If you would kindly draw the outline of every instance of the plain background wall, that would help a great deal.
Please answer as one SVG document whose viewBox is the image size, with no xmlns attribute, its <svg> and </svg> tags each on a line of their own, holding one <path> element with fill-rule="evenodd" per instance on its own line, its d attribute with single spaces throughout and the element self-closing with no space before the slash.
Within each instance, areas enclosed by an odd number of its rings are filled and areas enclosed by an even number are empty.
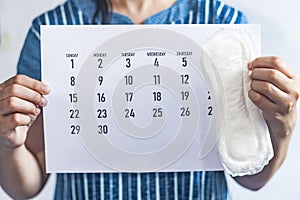
<svg viewBox="0 0 300 200">
<path fill-rule="evenodd" d="M 298 0 L 281 1 L 267 0 L 256 1 L 248 0 L 225 0 L 223 1 L 242 10 L 248 17 L 250 23 L 257 23 L 262 25 L 262 55 L 278 55 L 283 58 L 300 74 L 300 28 L 299 24 L 300 12 L 298 11 L 300 4 Z M 21 47 L 29 27 L 33 18 L 42 12 L 53 7 L 64 0 L 45 0 L 41 1 L 29 0 L 16 1 L 18 0 L 0 0 L 0 67 L 1 71 L 0 76 L 0 82 L 15 74 L 16 65 Z M 270 199 L 275 200 L 298 199 L 299 193 L 299 188 L 298 179 L 300 179 L 300 162 L 299 158 L 300 146 L 300 136 L 298 132 L 300 131 L 300 118 L 291 143 L 288 156 L 285 162 L 281 168 L 267 185 L 261 190 L 257 192 L 252 192 L 242 188 L 229 178 L 229 186 L 234 200 L 261 200 Z M 55 177 L 56 176 L 52 176 L 42 193 L 36 199 L 43 200 L 52 199 Z M 10 199 L 4 192 L 0 191 L 0 200 Z"/>
</svg>

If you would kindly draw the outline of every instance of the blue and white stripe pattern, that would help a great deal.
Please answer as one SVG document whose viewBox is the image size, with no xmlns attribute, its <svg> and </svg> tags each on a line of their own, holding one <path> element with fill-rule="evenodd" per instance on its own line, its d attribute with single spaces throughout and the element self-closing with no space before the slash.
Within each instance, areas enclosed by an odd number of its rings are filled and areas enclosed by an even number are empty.
<svg viewBox="0 0 300 200">
<path fill-rule="evenodd" d="M 55 195 L 55 200 L 82 200 L 114 200 L 119 199 L 132 200 L 169 200 L 173 199 L 186 200 L 190 199 L 205 200 L 219 200 L 230 199 L 227 187 L 225 176 L 223 171 L 215 172 L 180 172 L 158 173 L 82 173 L 57 174 L 57 181 Z M 43 14 L 35 19 L 31 28 L 28 33 L 19 61 L 17 70 L 19 74 L 25 74 L 39 80 L 41 79 L 40 50 L 40 24 L 55 25 L 68 25 L 91 24 L 94 11 L 94 2 L 91 0 L 68 0 L 67 2 L 48 12 Z M 214 0 L 177 0 L 177 2 L 170 8 L 148 18 L 144 24 L 202 24 L 231 23 L 247 23 L 246 17 L 239 11 L 221 2 Z M 116 13 L 112 13 L 111 24 L 132 24 L 131 20 L 125 16 Z M 100 16 L 96 20 L 96 24 L 101 22 Z"/>
<path fill-rule="evenodd" d="M 57 174 L 57 181 L 55 199 L 60 200 L 70 199 L 83 200 L 116 200 L 121 199 L 148 200 L 153 200 L 157 199 L 166 200 L 178 199 L 183 200 L 212 200 L 210 199 L 220 200 L 229 199 L 226 181 L 223 172 L 219 171 L 215 172 L 171 172 L 149 173 L 95 173 Z"/>
</svg>

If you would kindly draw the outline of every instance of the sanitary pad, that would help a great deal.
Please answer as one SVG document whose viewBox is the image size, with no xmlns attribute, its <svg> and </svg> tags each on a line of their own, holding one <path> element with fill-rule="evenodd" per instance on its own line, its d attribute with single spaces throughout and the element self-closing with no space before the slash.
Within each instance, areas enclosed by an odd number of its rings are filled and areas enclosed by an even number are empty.
<svg viewBox="0 0 300 200">
<path fill-rule="evenodd" d="M 218 146 L 219 156 L 223 164 L 226 171 L 233 176 L 240 176 L 254 174 L 262 170 L 264 166 L 268 163 L 273 156 L 273 151 L 269 131 L 260 109 L 255 106 L 248 97 L 248 92 L 250 88 L 250 83 L 249 72 L 246 65 L 257 56 L 257 54 L 250 36 L 242 31 L 229 28 L 226 28 L 219 31 L 209 38 L 204 47 L 204 54 L 203 59 L 208 75 L 212 77 L 216 75 L 220 77 L 218 82 L 215 81 L 210 84 L 213 90 L 224 96 L 221 100 L 222 105 L 217 105 L 222 107 L 222 114 L 224 118 L 221 124 L 220 133 L 218 140 Z M 216 95 L 215 98 L 221 98 Z M 213 114 L 218 114 L 217 111 Z"/>
</svg>

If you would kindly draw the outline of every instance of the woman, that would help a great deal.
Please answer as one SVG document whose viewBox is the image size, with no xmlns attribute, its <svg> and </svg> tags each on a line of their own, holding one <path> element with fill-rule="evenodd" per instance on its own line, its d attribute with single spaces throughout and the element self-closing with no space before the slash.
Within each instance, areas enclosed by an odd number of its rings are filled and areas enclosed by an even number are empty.
<svg viewBox="0 0 300 200">
<path fill-rule="evenodd" d="M 129 0 L 68 0 L 67 2 L 53 10 L 43 14 L 35 19 L 28 33 L 18 64 L 18 74 L 0 85 L 0 184 L 8 194 L 17 199 L 22 199 L 34 196 L 42 189 L 48 177 L 45 168 L 45 151 L 44 147 L 42 109 L 47 104 L 46 95 L 50 93 L 50 88 L 40 81 L 40 32 L 39 25 L 44 24 L 149 24 L 181 24 L 192 23 L 196 24 L 231 23 L 247 23 L 246 17 L 239 11 L 215 0 Z M 224 172 L 181 172 L 179 173 L 146 173 L 140 174 L 141 184 L 137 185 L 137 174 L 132 173 L 78 174 L 58 174 L 56 186 L 55 199 L 147 199 L 185 199 L 189 198 L 198 199 L 230 199 L 225 179 Z M 262 111 L 269 128 L 275 154 L 274 158 L 260 173 L 250 176 L 237 177 L 236 180 L 242 185 L 255 191 L 265 185 L 280 166 L 285 158 L 290 139 L 294 130 L 296 121 L 296 103 L 298 99 L 300 82 L 299 77 L 284 61 L 277 57 L 261 57 L 248 64 L 252 81 L 249 97 Z"/>
</svg>

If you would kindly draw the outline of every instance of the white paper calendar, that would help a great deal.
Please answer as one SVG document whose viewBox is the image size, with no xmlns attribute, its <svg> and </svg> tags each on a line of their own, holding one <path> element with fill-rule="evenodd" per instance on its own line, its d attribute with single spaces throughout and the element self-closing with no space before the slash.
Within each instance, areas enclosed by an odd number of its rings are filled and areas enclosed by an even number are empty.
<svg viewBox="0 0 300 200">
<path fill-rule="evenodd" d="M 202 60 L 205 53 L 202 47 L 213 34 L 223 28 L 234 28 L 248 33 L 256 45 L 260 49 L 260 28 L 256 25 L 103 25 L 99 26 L 41 26 L 42 81 L 48 83 L 53 91 L 47 96 L 48 104 L 44 109 L 44 125 L 47 172 L 118 172 L 186 171 L 203 170 L 219 170 L 223 168 L 219 160 L 216 147 L 218 134 L 222 125 L 222 107 L 218 101 L 220 94 L 215 90 L 211 91 L 210 82 L 218 80 L 218 74 L 213 78 L 207 76 Z"/>
</svg>

